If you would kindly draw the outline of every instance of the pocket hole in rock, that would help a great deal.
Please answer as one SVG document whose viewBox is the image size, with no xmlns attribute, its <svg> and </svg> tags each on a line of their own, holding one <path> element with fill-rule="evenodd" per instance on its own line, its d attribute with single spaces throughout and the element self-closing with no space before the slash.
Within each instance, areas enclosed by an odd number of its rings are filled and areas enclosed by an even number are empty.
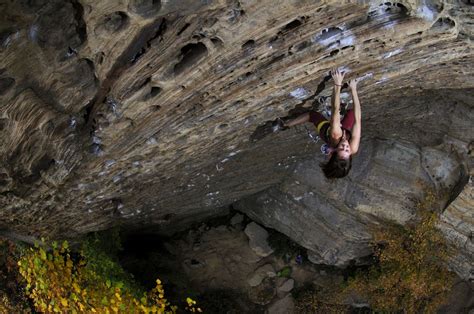
<svg viewBox="0 0 474 314">
<path fill-rule="evenodd" d="M 294 29 L 302 25 L 302 22 L 298 19 L 296 19 L 291 22 L 285 25 L 283 29 L 281 30 L 286 32 Z"/>
<path fill-rule="evenodd" d="M 208 51 L 206 46 L 202 43 L 198 42 L 199 43 L 194 43 L 188 44 L 181 49 L 181 59 L 174 67 L 174 75 L 178 75 L 190 68 L 198 61 L 203 57 L 207 55 Z"/>
<path fill-rule="evenodd" d="M 249 40 L 242 45 L 242 49 L 246 50 L 249 49 L 253 48 L 254 47 L 256 43 L 255 44 L 255 40 Z"/>
<path fill-rule="evenodd" d="M 161 10 L 161 1 L 159 0 L 131 0 L 128 7 L 130 11 L 131 11 L 143 17 L 149 17 L 157 13 Z"/>
</svg>

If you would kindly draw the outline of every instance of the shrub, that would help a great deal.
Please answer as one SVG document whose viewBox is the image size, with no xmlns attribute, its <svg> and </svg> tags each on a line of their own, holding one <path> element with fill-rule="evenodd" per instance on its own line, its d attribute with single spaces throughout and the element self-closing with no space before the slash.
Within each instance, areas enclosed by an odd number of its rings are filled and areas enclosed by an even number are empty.
<svg viewBox="0 0 474 314">
<path fill-rule="evenodd" d="M 307 287 L 293 292 L 299 313 L 340 313 L 349 310 L 348 305 L 349 297 L 359 296 L 370 304 L 371 309 L 376 312 L 389 313 L 432 313 L 446 301 L 447 294 L 452 286 L 454 277 L 446 267 L 449 250 L 445 239 L 437 226 L 438 214 L 428 210 L 434 207 L 435 198 L 432 193 L 428 193 L 424 201 L 417 205 L 417 218 L 414 223 L 403 226 L 387 222 L 373 231 L 374 264 L 367 268 L 357 270 L 345 283 L 324 288 L 318 287 Z"/>
<path fill-rule="evenodd" d="M 131 281 L 127 280 L 119 266 L 105 254 L 96 259 L 89 254 L 94 250 L 89 246 L 90 251 L 72 258 L 67 241 L 60 245 L 53 243 L 51 252 L 37 245 L 25 251 L 18 262 L 20 273 L 26 281 L 26 292 L 33 302 L 36 310 L 44 313 L 61 312 L 76 313 L 81 312 L 104 313 L 115 313 L 119 312 L 134 313 L 175 313 L 177 308 L 173 306 L 165 299 L 163 287 L 161 281 L 157 278 L 155 288 L 137 297 L 137 291 L 133 289 L 134 285 Z M 201 310 L 195 306 L 195 301 L 187 298 L 188 305 L 187 309 L 193 312 Z M 119 280 L 125 278 L 124 282 Z M 111 278 L 106 277 L 112 274 Z"/>
<path fill-rule="evenodd" d="M 132 275 L 125 271 L 120 264 L 118 257 L 119 252 L 122 251 L 121 239 L 118 228 L 103 232 L 90 234 L 83 242 L 81 246 L 81 255 L 84 261 L 88 261 L 84 264 L 87 271 L 94 273 L 101 278 L 105 278 L 110 282 L 112 286 L 121 285 L 134 296 L 138 298 L 146 291 L 133 279 Z"/>
<path fill-rule="evenodd" d="M 445 239 L 435 225 L 439 216 L 435 213 L 421 210 L 419 214 L 419 221 L 406 227 L 391 224 L 374 232 L 374 250 L 377 263 L 371 267 L 368 272 L 358 272 L 349 281 L 345 291 L 354 291 L 368 300 L 372 308 L 378 311 L 388 312 L 405 311 L 409 313 L 422 312 L 434 312 L 446 299 L 446 295 L 452 285 L 453 277 L 446 267 L 448 255 L 448 249 Z"/>
<path fill-rule="evenodd" d="M 23 304 L 15 304 L 10 298 L 7 294 L 2 291 L 0 291 L 0 313 L 31 313 L 31 311 Z"/>
<path fill-rule="evenodd" d="M 305 314 L 324 313 L 345 313 L 349 311 L 349 306 L 339 303 L 333 296 L 340 293 L 341 287 L 336 285 L 331 287 L 319 287 L 312 284 L 307 284 L 299 288 L 293 289 L 292 294 L 295 300 L 295 306 L 297 310 L 297 313 Z"/>
</svg>

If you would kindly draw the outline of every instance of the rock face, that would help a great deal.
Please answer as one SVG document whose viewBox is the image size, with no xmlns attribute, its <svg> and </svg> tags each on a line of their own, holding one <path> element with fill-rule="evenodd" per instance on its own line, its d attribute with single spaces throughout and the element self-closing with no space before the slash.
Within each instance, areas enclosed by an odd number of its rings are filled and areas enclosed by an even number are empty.
<svg viewBox="0 0 474 314">
<path fill-rule="evenodd" d="M 0 231 L 15 237 L 72 237 L 117 225 L 171 234 L 209 216 L 219 215 L 233 202 L 251 196 L 240 203 L 245 211 L 258 220 L 287 234 L 309 249 L 314 261 L 344 266 L 351 258 L 366 255 L 367 227 L 383 217 L 402 222 L 410 220 L 412 198 L 422 194 L 422 183 L 438 191 L 440 208 L 448 204 L 450 192 L 461 190 L 455 185 L 466 180 L 471 150 L 474 95 L 473 10 L 471 1 L 409 0 L 390 2 L 363 0 L 344 5 L 339 1 L 266 1 L 230 0 L 198 1 L 127 1 L 56 0 L 50 1 L 4 1 L 0 3 Z M 363 117 L 363 144 L 350 176 L 335 183 L 326 182 L 318 168 L 319 146 L 310 141 L 303 127 L 262 137 L 261 129 L 277 117 L 292 116 L 313 107 L 314 100 L 331 94 L 328 69 L 343 65 L 347 79 L 359 77 Z M 273 214 L 263 200 L 271 196 L 275 209 Z"/>
<path fill-rule="evenodd" d="M 463 179 L 464 169 L 459 160 L 445 152 L 432 148 L 420 148 L 412 144 L 380 140 L 373 140 L 364 144 L 364 151 L 355 159 L 350 180 L 338 180 L 334 182 L 323 180 L 319 174 L 318 159 L 308 160 L 299 164 L 290 176 L 279 185 L 238 202 L 235 206 L 266 226 L 279 230 L 311 251 L 307 255 L 313 263 L 346 266 L 351 260 L 361 258 L 371 253 L 368 244 L 370 237 L 369 225 L 380 224 L 385 218 L 402 224 L 412 219 L 416 201 L 422 198 L 428 187 L 434 189 L 441 205 L 448 203 L 448 191 L 452 190 Z"/>
<path fill-rule="evenodd" d="M 453 245 L 457 250 L 458 254 L 452 257 L 451 266 L 460 274 L 462 278 L 474 279 L 474 246 L 473 242 L 474 232 L 474 184 L 471 177 L 468 183 L 461 192 L 454 202 L 446 209 L 441 217 L 441 221 L 439 225 L 440 229 L 445 233 L 446 237 Z"/>
</svg>

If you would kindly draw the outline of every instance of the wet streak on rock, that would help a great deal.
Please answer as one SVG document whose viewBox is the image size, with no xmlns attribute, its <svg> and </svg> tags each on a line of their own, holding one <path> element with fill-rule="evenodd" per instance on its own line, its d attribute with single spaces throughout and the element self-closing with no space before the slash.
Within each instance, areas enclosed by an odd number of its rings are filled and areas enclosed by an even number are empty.
<svg viewBox="0 0 474 314">
<path fill-rule="evenodd" d="M 179 31 L 177 34 L 177 36 L 181 35 L 191 24 L 190 23 L 186 23 Z"/>
<path fill-rule="evenodd" d="M 76 25 L 76 31 L 79 37 L 81 43 L 84 43 L 87 39 L 87 28 L 84 19 L 84 11 L 83 7 L 79 2 L 78 0 L 70 0 L 75 12 L 74 16 L 77 24 Z"/>
<path fill-rule="evenodd" d="M 157 30 L 153 26 L 154 35 L 146 39 L 146 43 L 143 45 L 141 47 L 133 56 L 131 59 L 132 64 L 136 63 L 151 46 L 152 41 L 157 38 L 163 35 L 163 34 L 166 30 L 166 19 L 162 18 Z M 142 40 L 144 36 L 140 36 L 138 40 L 136 40 L 136 44 L 131 46 L 130 48 L 138 46 Z M 142 35 L 146 35 L 146 34 L 148 30 L 146 28 L 142 34 Z"/>
<path fill-rule="evenodd" d="M 13 78 L 8 77 L 6 78 L 1 78 L 0 81 L 0 96 L 4 95 L 10 88 L 14 85 L 15 81 Z"/>
<path fill-rule="evenodd" d="M 318 85 L 316 91 L 309 97 L 305 100 L 303 101 L 302 105 L 304 106 L 305 103 L 313 99 L 321 93 L 326 87 L 326 81 L 327 83 L 330 79 L 331 81 L 331 75 L 329 74 L 328 73 Z M 340 89 L 342 90 L 345 86 L 344 86 Z"/>
<path fill-rule="evenodd" d="M 100 88 L 97 94 L 94 98 L 88 105 L 86 109 L 86 114 L 85 116 L 88 130 L 92 126 L 95 114 L 99 105 L 103 103 L 112 86 L 124 72 L 127 69 L 139 60 L 142 55 L 149 49 L 153 40 L 163 35 L 166 30 L 166 18 L 161 18 L 145 27 L 143 31 L 133 40 L 131 45 L 127 48 L 117 60 L 105 79 L 102 83 Z"/>
</svg>

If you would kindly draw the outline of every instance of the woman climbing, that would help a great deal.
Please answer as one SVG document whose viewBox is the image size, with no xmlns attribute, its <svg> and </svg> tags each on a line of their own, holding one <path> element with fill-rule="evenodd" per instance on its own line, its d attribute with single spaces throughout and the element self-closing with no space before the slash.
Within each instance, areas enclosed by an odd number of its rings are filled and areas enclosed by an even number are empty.
<svg viewBox="0 0 474 314">
<path fill-rule="evenodd" d="M 320 113 L 315 111 L 311 111 L 284 123 L 284 127 L 289 127 L 309 122 L 314 124 L 318 132 L 321 139 L 329 145 L 329 161 L 320 165 L 327 178 L 340 178 L 346 176 L 351 169 L 352 155 L 356 154 L 359 148 L 361 133 L 361 113 L 360 104 L 357 93 L 357 81 L 354 79 L 348 83 L 353 99 L 353 109 L 347 111 L 342 122 L 340 116 L 340 95 L 344 74 L 337 69 L 331 71 L 331 75 L 334 81 L 334 86 L 332 96 L 332 110 L 330 122 Z"/>
</svg>

